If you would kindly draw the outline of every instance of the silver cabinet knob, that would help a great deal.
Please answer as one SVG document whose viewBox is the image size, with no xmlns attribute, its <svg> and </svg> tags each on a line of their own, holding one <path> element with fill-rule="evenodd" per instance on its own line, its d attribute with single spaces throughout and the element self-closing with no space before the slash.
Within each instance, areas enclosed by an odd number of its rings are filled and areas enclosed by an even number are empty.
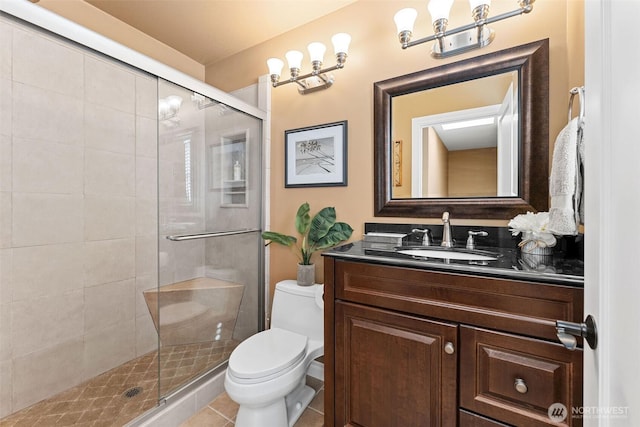
<svg viewBox="0 0 640 427">
<path fill-rule="evenodd" d="M 517 392 L 523 394 L 527 393 L 528 389 L 528 388 L 524 380 L 520 378 L 517 378 L 514 383 L 514 386 Z"/>
<path fill-rule="evenodd" d="M 454 353 L 456 351 L 452 342 L 447 342 L 444 347 L 445 354 L 446 353 L 450 355 Z"/>
</svg>

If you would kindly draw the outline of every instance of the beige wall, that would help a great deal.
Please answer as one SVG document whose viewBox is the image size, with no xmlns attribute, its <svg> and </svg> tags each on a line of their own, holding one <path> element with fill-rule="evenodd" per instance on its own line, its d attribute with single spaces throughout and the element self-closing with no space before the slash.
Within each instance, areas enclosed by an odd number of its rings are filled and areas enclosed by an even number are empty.
<svg viewBox="0 0 640 427">
<path fill-rule="evenodd" d="M 204 80 L 205 72 L 205 67 L 201 64 L 183 54 L 89 4 L 82 0 L 39 0 L 38 5 L 115 41 L 185 73 L 200 80 Z"/>
<path fill-rule="evenodd" d="M 335 73 L 336 83 L 328 90 L 301 97 L 292 84 L 274 89 L 272 94 L 271 173 L 271 222 L 273 230 L 294 233 L 293 220 L 296 208 L 304 201 L 309 201 L 314 211 L 328 205 L 336 207 L 338 218 L 354 226 L 354 239 L 361 238 L 364 221 L 440 223 L 437 219 L 395 218 L 377 218 L 373 216 L 373 111 L 372 88 L 374 82 L 545 38 L 550 38 L 550 136 L 551 142 L 566 123 L 568 91 L 571 87 L 583 84 L 584 43 L 582 39 L 583 17 L 583 2 L 575 0 L 536 1 L 533 13 L 493 24 L 497 34 L 493 43 L 486 48 L 444 60 L 435 60 L 429 56 L 430 46 L 424 45 L 402 50 L 397 40 L 393 16 L 401 7 L 414 7 L 420 12 L 414 33 L 416 38 L 428 35 L 432 31 L 424 0 L 407 2 L 363 0 L 316 21 L 239 54 L 206 70 L 206 81 L 219 88 L 229 91 L 255 83 L 259 75 L 267 73 L 265 62 L 271 56 L 283 57 L 288 49 L 304 50 L 307 43 L 317 40 L 327 43 L 335 32 L 347 31 L 353 36 L 346 68 Z M 306 189 L 285 189 L 283 185 L 284 175 L 283 135 L 285 130 L 348 119 L 349 186 Z M 295 277 L 295 259 L 287 250 L 273 245 L 271 259 L 271 282 Z M 470 21 L 467 1 L 456 0 L 449 25 L 461 25 Z M 491 5 L 493 15 L 511 10 L 516 3 L 512 0 L 495 0 Z M 484 220 L 468 221 L 452 219 L 453 224 L 479 223 L 489 225 L 505 225 L 506 221 Z M 318 279 L 323 280 L 320 261 L 317 267 Z"/>
<path fill-rule="evenodd" d="M 448 197 L 489 197 L 497 195 L 497 147 L 492 148 L 472 149 L 452 151 L 448 152 Z"/>
</svg>

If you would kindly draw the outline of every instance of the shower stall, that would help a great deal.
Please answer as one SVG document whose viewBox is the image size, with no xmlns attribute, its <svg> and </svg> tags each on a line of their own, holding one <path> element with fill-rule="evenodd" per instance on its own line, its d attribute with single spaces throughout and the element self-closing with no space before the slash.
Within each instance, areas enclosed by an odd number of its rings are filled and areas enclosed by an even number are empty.
<svg viewBox="0 0 640 427">
<path fill-rule="evenodd" d="M 167 402 L 189 393 L 193 385 L 221 372 L 236 345 L 264 327 L 265 286 L 263 245 L 260 236 L 263 220 L 263 149 L 265 113 L 253 104 L 224 93 L 72 24 L 28 2 L 5 2 L 0 13 L 0 345 L 0 425 L 124 425 Z M 257 99 L 259 86 L 246 91 Z"/>
<path fill-rule="evenodd" d="M 217 101 L 159 78 L 158 90 L 159 102 L 158 166 L 159 244 L 159 289 L 143 292 L 160 339 L 160 393 L 165 395 L 216 364 L 226 360 L 237 344 L 258 331 L 262 325 L 256 309 L 262 305 L 262 276 L 261 209 L 262 121 Z M 196 360 L 185 362 L 190 368 L 172 362 L 176 353 L 193 352 Z"/>
</svg>

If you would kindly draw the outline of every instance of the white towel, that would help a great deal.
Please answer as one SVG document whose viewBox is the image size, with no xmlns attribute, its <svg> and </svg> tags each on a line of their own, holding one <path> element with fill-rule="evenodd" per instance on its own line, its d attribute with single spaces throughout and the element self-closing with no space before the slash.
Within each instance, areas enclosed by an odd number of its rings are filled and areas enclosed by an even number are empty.
<svg viewBox="0 0 640 427">
<path fill-rule="evenodd" d="M 551 207 L 549 213 L 549 222 L 547 230 L 557 235 L 577 235 L 580 221 L 580 213 L 582 198 L 582 187 L 581 166 L 583 154 L 582 129 L 577 118 L 573 118 L 556 138 L 553 155 L 550 182 Z"/>
</svg>

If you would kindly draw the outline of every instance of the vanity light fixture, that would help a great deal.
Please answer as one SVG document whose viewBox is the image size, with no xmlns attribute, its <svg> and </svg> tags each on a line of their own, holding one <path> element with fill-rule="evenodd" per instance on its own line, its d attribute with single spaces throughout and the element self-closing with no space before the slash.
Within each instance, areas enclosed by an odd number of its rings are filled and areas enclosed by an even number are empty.
<svg viewBox="0 0 640 427">
<path fill-rule="evenodd" d="M 488 45 L 493 41 L 495 34 L 488 24 L 523 14 L 532 12 L 534 0 L 518 0 L 519 9 L 492 17 L 488 17 L 491 0 L 469 0 L 472 16 L 475 22 L 447 31 L 449 13 L 454 0 L 430 0 L 427 6 L 432 18 L 434 34 L 411 42 L 414 24 L 417 16 L 417 11 L 412 8 L 406 8 L 398 11 L 394 17 L 400 42 L 403 49 L 430 41 L 437 41 L 433 44 L 431 55 L 435 58 L 444 58 Z"/>
<path fill-rule="evenodd" d="M 348 54 L 348 49 L 351 38 L 350 34 L 342 33 L 337 33 L 331 39 L 333 44 L 336 58 L 336 65 L 322 69 L 324 55 L 326 48 L 324 44 L 317 42 L 310 43 L 308 47 L 312 68 L 311 72 L 300 76 L 303 53 L 299 51 L 292 50 L 287 52 L 285 56 L 288 62 L 291 77 L 288 80 L 280 81 L 281 72 L 284 65 L 283 61 L 277 58 L 271 58 L 267 60 L 272 86 L 276 87 L 290 83 L 297 83 L 299 94 L 306 94 L 329 88 L 334 82 L 334 76 L 325 73 L 335 70 L 343 68 Z"/>
</svg>

